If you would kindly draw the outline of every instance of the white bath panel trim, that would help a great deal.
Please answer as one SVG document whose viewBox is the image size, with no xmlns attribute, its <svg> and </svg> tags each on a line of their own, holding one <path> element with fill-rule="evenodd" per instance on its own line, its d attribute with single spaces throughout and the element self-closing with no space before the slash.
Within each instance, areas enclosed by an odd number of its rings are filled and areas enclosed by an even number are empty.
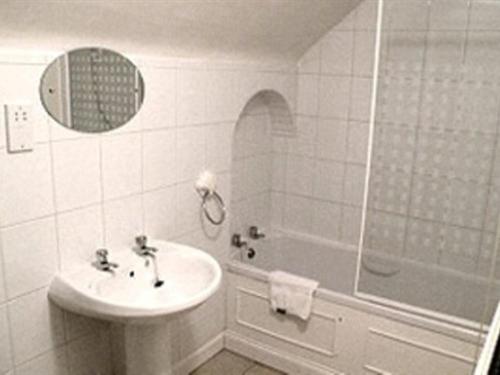
<svg viewBox="0 0 500 375">
<path fill-rule="evenodd" d="M 401 373 L 401 368 L 408 368 L 408 374 L 442 374 L 446 373 L 461 374 L 469 374 L 474 367 L 474 359 L 462 354 L 438 347 L 433 344 L 407 337 L 408 334 L 397 334 L 376 328 L 368 327 L 368 338 L 365 348 L 366 362 L 363 367 L 367 372 L 378 374 L 386 374 Z M 391 369 L 391 371 L 379 369 L 386 367 Z M 419 364 L 418 369 L 414 368 L 417 363 Z M 402 352 L 406 354 L 401 358 Z M 398 369 L 393 373 L 394 369 Z"/>
<path fill-rule="evenodd" d="M 180 361 L 178 364 L 174 365 L 173 374 L 171 375 L 183 375 L 188 374 L 200 366 L 220 351 L 224 349 L 224 333 L 221 333 L 215 337 L 193 353 L 186 358 Z"/>
<path fill-rule="evenodd" d="M 333 350 L 335 349 L 336 329 L 337 317 L 316 311 L 313 309 L 310 320 L 317 319 L 326 320 L 333 331 L 332 334 L 331 343 L 326 347 L 322 347 L 286 336 L 268 328 L 256 324 L 245 319 L 243 315 L 242 300 L 247 296 L 253 297 L 264 301 L 268 303 L 269 298 L 268 296 L 246 288 L 238 287 L 236 290 L 236 320 L 237 324 L 272 337 L 297 346 L 330 357 L 334 357 L 338 354 Z M 270 309 L 268 314 L 271 314 Z"/>
<path fill-rule="evenodd" d="M 369 328 L 369 334 L 375 336 L 384 337 L 394 342 L 399 343 L 406 345 L 438 355 L 442 357 L 446 357 L 450 359 L 458 361 L 463 362 L 470 365 L 474 365 L 476 361 L 475 362 L 474 358 L 468 357 L 442 349 L 438 347 L 414 340 L 401 336 L 395 335 L 389 332 L 385 332 L 381 330 L 373 328 Z"/>
<path fill-rule="evenodd" d="M 274 348 L 243 336 L 235 332 L 229 330 L 225 332 L 225 348 L 236 353 L 243 355 L 249 358 L 292 375 L 347 375 L 344 373 L 335 371 L 312 362 L 310 362 L 301 357 L 279 351 Z"/>
</svg>

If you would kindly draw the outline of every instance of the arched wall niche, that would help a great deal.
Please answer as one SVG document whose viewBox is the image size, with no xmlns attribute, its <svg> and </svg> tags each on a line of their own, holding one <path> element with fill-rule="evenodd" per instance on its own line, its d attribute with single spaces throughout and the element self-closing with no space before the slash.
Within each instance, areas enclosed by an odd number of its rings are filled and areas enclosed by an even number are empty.
<svg viewBox="0 0 500 375">
<path fill-rule="evenodd" d="M 233 136 L 232 154 L 231 233 L 237 233 L 247 236 L 249 227 L 253 225 L 257 226 L 265 232 L 270 233 L 274 227 L 280 227 L 281 223 L 286 173 L 286 161 L 287 147 L 290 141 L 296 137 L 293 114 L 287 101 L 280 93 L 274 90 L 263 90 L 258 92 L 249 99 L 241 112 L 236 124 Z"/>
</svg>

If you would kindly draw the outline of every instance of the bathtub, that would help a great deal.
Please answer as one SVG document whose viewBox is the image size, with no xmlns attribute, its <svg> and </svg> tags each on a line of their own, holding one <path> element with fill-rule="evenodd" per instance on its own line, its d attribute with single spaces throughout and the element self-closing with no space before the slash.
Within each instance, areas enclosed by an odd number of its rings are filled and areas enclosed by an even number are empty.
<svg viewBox="0 0 500 375">
<path fill-rule="evenodd" d="M 228 266 L 228 306 L 226 344 L 227 348 L 254 358 L 291 374 L 407 375 L 464 375 L 472 373 L 476 359 L 481 338 L 475 331 L 467 328 L 468 321 L 460 319 L 450 322 L 445 313 L 456 291 L 451 292 L 451 298 L 444 298 L 441 306 L 443 314 L 435 314 L 432 318 L 353 296 L 358 251 L 353 247 L 290 232 L 278 232 L 264 241 L 254 242 L 256 253 L 255 258 L 249 259 L 245 252 L 235 252 Z M 269 309 L 267 276 L 268 271 L 279 269 L 319 281 L 321 286 L 316 293 L 311 317 L 307 322 L 274 313 Z M 397 264 L 401 271 L 391 277 L 403 287 L 397 291 L 404 296 L 404 285 L 411 286 L 416 277 L 425 279 L 424 268 L 415 263 Z M 382 287 L 387 278 L 380 276 L 380 270 L 367 273 L 363 280 L 369 289 L 372 284 Z M 464 285 L 458 282 L 459 277 L 450 272 L 447 288 L 456 285 L 457 293 Z M 377 267 L 377 259 L 369 258 L 374 261 L 369 266 Z M 434 290 L 439 296 L 443 290 Z M 473 294 L 475 288 L 468 288 Z"/>
</svg>

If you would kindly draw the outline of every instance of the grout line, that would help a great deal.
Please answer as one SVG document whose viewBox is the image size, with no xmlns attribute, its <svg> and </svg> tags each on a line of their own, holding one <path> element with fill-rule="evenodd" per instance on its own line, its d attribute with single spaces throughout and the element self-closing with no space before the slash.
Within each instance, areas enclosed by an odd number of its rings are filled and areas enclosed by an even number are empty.
<svg viewBox="0 0 500 375">
<path fill-rule="evenodd" d="M 143 235 L 146 235 L 146 215 L 145 202 L 144 173 L 144 133 L 145 132 L 141 131 L 140 136 L 140 180 L 141 178 L 140 184 L 141 218 L 141 231 Z M 141 129 L 142 131 L 142 126 Z"/>
<path fill-rule="evenodd" d="M 102 242 L 102 246 L 107 249 L 108 243 L 106 214 L 104 196 L 104 185 L 103 150 L 103 137 L 98 137 L 99 155 L 99 169 L 100 201 L 99 201 L 101 217 Z"/>
<path fill-rule="evenodd" d="M 14 370 L 15 366 L 14 353 L 14 344 L 12 328 L 12 320 L 10 315 L 8 303 L 9 303 L 7 292 L 7 284 L 5 263 L 5 259 L 3 253 L 3 247 L 2 234 L 0 230 L 0 270 L 2 271 L 2 275 L 3 292 L 5 299 L 0 305 L 5 307 L 5 315 L 7 322 L 7 330 L 9 347 L 7 349 L 10 360 L 12 366 L 7 372 L 10 370 Z"/>
<path fill-rule="evenodd" d="M 356 41 L 355 24 L 357 23 L 358 11 L 357 7 L 353 22 L 354 22 L 353 29 L 351 33 L 352 38 L 351 47 L 351 63 L 350 68 L 349 91 L 349 97 L 347 111 L 347 118 L 345 121 L 346 130 L 344 142 L 345 142 L 344 147 L 343 173 L 342 178 L 342 202 L 345 203 L 346 199 L 346 186 L 347 182 L 346 180 L 348 171 L 349 163 L 347 162 L 349 149 L 350 129 L 352 113 L 354 82 L 355 80 L 354 73 L 356 54 L 355 55 L 356 47 L 355 39 Z M 340 213 L 339 223 L 337 223 L 338 238 L 343 239 L 345 214 L 344 206 L 341 206 Z"/>
<path fill-rule="evenodd" d="M 60 240 L 59 223 L 57 203 L 57 196 L 55 172 L 55 161 L 53 145 L 51 141 L 49 143 L 49 153 L 50 161 L 52 197 L 54 213 L 53 215 L 54 217 L 55 230 L 56 240 L 57 266 L 58 271 L 60 271 L 62 262 L 61 255 Z M 52 138 L 52 128 L 50 125 L 50 121 L 47 117 L 46 121 L 49 128 L 49 140 L 53 139 Z"/>
</svg>

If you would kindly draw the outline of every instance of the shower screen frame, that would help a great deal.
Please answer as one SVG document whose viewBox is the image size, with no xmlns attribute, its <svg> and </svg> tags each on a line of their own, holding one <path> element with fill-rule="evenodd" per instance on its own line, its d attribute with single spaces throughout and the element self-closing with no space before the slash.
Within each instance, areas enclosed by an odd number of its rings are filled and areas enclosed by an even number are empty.
<svg viewBox="0 0 500 375">
<path fill-rule="evenodd" d="M 384 12 L 384 0 L 377 0 L 377 11 L 375 41 L 374 59 L 373 70 L 370 107 L 369 128 L 365 181 L 358 248 L 358 251 L 354 284 L 354 296 L 368 302 L 396 309 L 402 311 L 456 326 L 471 331 L 482 333 L 486 331 L 488 327 L 485 323 L 486 307 L 482 312 L 482 319 L 478 322 L 440 312 L 380 296 L 364 292 L 360 290 L 360 281 L 363 264 L 363 253 L 365 241 L 365 235 L 367 228 L 366 224 L 368 213 L 370 182 L 370 177 L 372 165 L 373 146 L 376 122 L 377 104 L 377 99 L 379 84 L 380 61 L 381 53 Z M 492 262 L 489 273 L 488 282 L 488 289 L 485 297 L 488 298 L 491 291 L 491 286 L 494 279 L 494 270 L 495 266 Z M 495 259 L 498 251 L 498 235 L 499 231 L 497 229 L 496 244 L 492 258 Z"/>
</svg>

